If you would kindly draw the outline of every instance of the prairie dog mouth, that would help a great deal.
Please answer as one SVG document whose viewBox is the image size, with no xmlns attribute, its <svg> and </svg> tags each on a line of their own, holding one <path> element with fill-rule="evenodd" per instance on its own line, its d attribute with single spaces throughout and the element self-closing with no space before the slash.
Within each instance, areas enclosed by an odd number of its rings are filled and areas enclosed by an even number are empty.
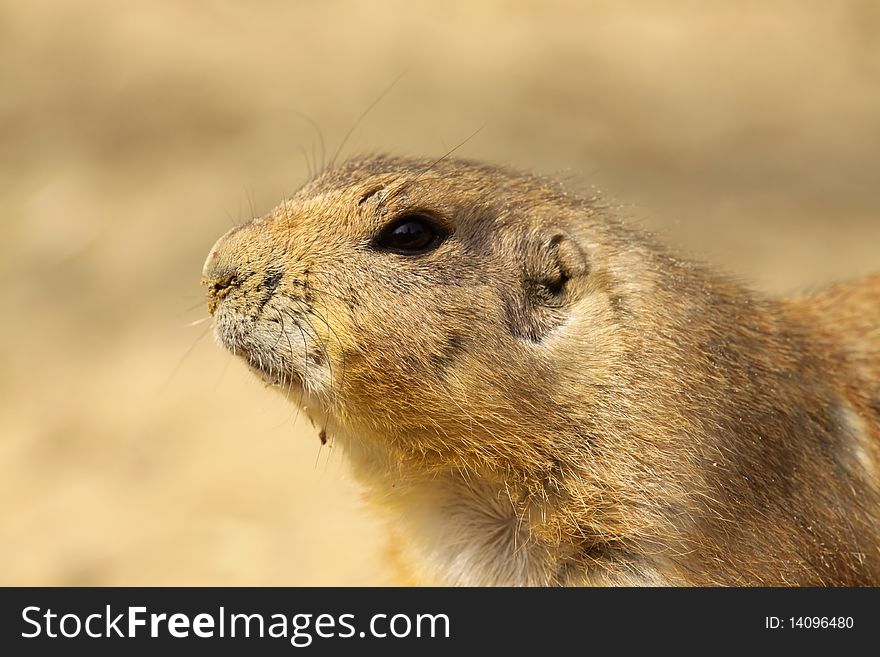
<svg viewBox="0 0 880 657">
<path fill-rule="evenodd" d="M 298 389 L 302 387 L 303 381 L 301 377 L 298 373 L 287 371 L 281 371 L 266 367 L 265 365 L 262 366 L 256 361 L 252 357 L 248 356 L 246 362 L 249 368 L 253 372 L 268 385 L 282 387 L 289 387 L 292 389 Z"/>
<path fill-rule="evenodd" d="M 233 311 L 223 309 L 222 304 L 215 316 L 214 336 L 216 340 L 225 350 L 243 360 L 251 371 L 266 384 L 289 394 L 294 393 L 299 398 L 303 392 L 320 393 L 332 383 L 326 355 L 317 339 L 310 339 L 311 334 L 292 322 L 283 323 L 240 315 Z"/>
</svg>

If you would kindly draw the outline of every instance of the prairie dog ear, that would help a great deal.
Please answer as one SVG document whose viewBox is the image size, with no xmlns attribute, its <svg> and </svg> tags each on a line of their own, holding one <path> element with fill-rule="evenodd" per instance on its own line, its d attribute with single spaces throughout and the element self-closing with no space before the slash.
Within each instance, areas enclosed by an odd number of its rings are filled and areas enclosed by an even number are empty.
<svg viewBox="0 0 880 657">
<path fill-rule="evenodd" d="M 539 342 L 550 332 L 564 322 L 569 312 L 568 307 L 573 300 L 570 281 L 590 272 L 586 253 L 570 236 L 560 230 L 544 235 L 532 235 L 525 244 L 521 288 L 505 299 L 506 317 L 511 333 L 518 338 Z"/>
<path fill-rule="evenodd" d="M 588 273 L 589 267 L 586 255 L 579 245 L 564 231 L 554 231 L 548 235 L 539 237 L 532 242 L 527 250 L 524 272 L 524 282 L 526 290 L 534 297 L 531 301 L 550 305 L 562 305 L 570 280 Z"/>
</svg>

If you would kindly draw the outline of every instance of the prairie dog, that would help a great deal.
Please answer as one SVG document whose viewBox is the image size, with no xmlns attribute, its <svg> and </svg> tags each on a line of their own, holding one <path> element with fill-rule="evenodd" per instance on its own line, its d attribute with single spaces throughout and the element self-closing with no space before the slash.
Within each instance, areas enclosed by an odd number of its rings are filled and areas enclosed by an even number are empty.
<svg viewBox="0 0 880 657">
<path fill-rule="evenodd" d="M 322 174 L 265 216 L 229 231 L 213 246 L 202 271 L 218 341 L 301 408 L 346 456 L 372 503 L 390 523 L 397 562 L 412 582 L 465 585 L 880 585 L 880 274 L 787 300 L 766 298 L 701 265 L 677 256 L 643 231 L 622 222 L 590 199 L 576 197 L 551 180 L 463 160 L 430 161 L 377 156 L 351 160 Z"/>
</svg>

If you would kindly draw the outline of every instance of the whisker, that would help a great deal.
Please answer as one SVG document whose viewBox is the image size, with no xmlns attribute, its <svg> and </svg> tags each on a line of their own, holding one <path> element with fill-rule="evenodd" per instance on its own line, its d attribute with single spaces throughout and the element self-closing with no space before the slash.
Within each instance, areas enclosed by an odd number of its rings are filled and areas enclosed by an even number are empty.
<svg viewBox="0 0 880 657">
<path fill-rule="evenodd" d="M 303 383 L 301 387 L 299 399 L 297 403 L 298 410 L 302 406 L 302 398 L 305 392 L 305 388 L 307 384 L 308 368 L 308 343 L 305 331 L 290 310 L 285 309 L 285 312 L 289 317 L 300 332 L 303 343 L 303 372 L 302 379 Z M 291 352 L 291 364 L 294 356 L 292 349 L 292 344 L 290 344 Z M 299 410 L 294 421 L 295 422 L 299 418 Z M 289 384 L 292 388 L 292 379 Z M 288 395 L 289 397 L 290 388 L 288 388 Z"/>
<path fill-rule="evenodd" d="M 212 395 L 216 393 L 219 388 L 221 382 L 229 368 L 229 363 L 235 360 L 235 356 L 230 354 L 226 359 L 223 367 L 216 381 L 212 390 Z"/>
<path fill-rule="evenodd" d="M 304 347 L 303 364 L 303 375 L 302 379 L 303 383 L 300 387 L 300 394 L 296 405 L 297 407 L 297 413 L 294 419 L 294 425 L 299 418 L 302 405 L 303 397 L 305 393 L 306 379 L 308 367 L 307 352 L 308 354 L 308 345 L 305 332 L 294 317 L 294 324 L 300 332 L 303 342 Z M 293 362 L 293 353 L 291 353 L 291 362 Z M 290 384 L 292 385 L 292 379 Z"/>
<path fill-rule="evenodd" d="M 332 407 L 336 405 L 338 399 L 337 394 L 338 380 L 335 375 L 332 360 L 329 355 L 326 343 L 309 320 L 304 318 L 307 329 L 315 339 L 323 354 L 324 359 L 327 364 L 330 373 L 331 383 L 329 388 L 331 396 L 327 401 L 328 406 Z M 327 423 L 329 422 L 329 413 L 324 413 L 324 423 L 319 431 L 326 436 Z"/>
<path fill-rule="evenodd" d="M 311 142 L 310 148 L 313 166 L 314 176 L 317 177 L 319 173 L 316 150 L 315 149 L 315 143 L 313 139 Z"/>
<path fill-rule="evenodd" d="M 326 343 L 319 334 L 308 318 L 304 317 L 306 328 L 318 344 L 324 358 L 327 363 L 331 378 L 331 391 L 335 391 L 334 383 L 335 379 L 332 362 L 330 358 Z"/>
<path fill-rule="evenodd" d="M 439 163 L 447 159 L 471 140 L 485 128 L 485 123 L 484 123 L 463 140 L 439 158 L 438 158 L 418 173 L 414 181 L 417 181 L 422 176 L 434 168 Z"/>
<path fill-rule="evenodd" d="M 449 158 L 453 154 L 465 145 L 484 129 L 485 125 L 484 123 L 454 147 L 422 169 L 413 179 L 404 181 L 399 187 L 389 191 L 389 196 L 397 196 L 420 180 L 426 174 L 432 170 L 435 166 Z"/>
<path fill-rule="evenodd" d="M 358 118 L 345 135 L 336 151 L 330 161 L 329 166 L 332 169 L 335 165 L 337 159 L 351 135 L 369 113 L 396 85 L 405 74 L 407 70 L 404 70 L 389 84 Z"/>
<path fill-rule="evenodd" d="M 206 304 L 206 300 L 203 298 L 199 303 L 184 310 L 182 312 L 186 313 L 187 312 L 191 312 L 197 309 L 204 307 Z"/>
<path fill-rule="evenodd" d="M 294 352 L 289 334 L 286 329 L 284 323 L 284 318 L 281 312 L 276 309 L 280 322 L 280 331 L 284 334 L 287 339 L 291 362 L 293 361 L 294 356 Z M 285 396 L 289 398 L 293 385 L 294 376 L 292 372 L 288 374 L 288 384 L 287 391 Z M 296 413 L 293 420 L 294 425 L 298 420 L 301 408 L 301 397 L 303 393 L 301 390 L 301 393 L 299 403 L 295 405 L 296 407 Z"/>
<path fill-rule="evenodd" d="M 329 323 L 326 318 L 317 309 L 313 308 L 309 312 L 314 315 L 323 322 L 328 331 L 333 335 L 339 345 L 341 358 L 342 370 L 341 376 L 336 383 L 336 386 L 341 386 L 345 376 L 345 348 L 338 335 L 338 334 Z M 326 348 L 325 350 L 325 356 L 326 354 Z"/>
<path fill-rule="evenodd" d="M 314 178 L 314 174 L 312 168 L 308 155 L 305 149 L 302 145 L 298 145 L 298 148 L 304 160 L 307 172 L 307 180 L 310 181 Z"/>
<path fill-rule="evenodd" d="M 315 287 L 309 284 L 305 284 L 298 282 L 294 282 L 297 286 L 297 287 L 306 291 L 314 291 L 320 294 L 341 302 L 346 305 L 350 305 L 350 300 L 336 292 Z M 309 303 L 302 298 L 294 296 L 285 292 L 277 292 L 281 295 L 290 300 L 302 303 Z"/>
<path fill-rule="evenodd" d="M 226 213 L 225 213 L 229 221 L 231 226 L 234 227 L 238 224 L 240 220 L 236 220 L 233 216 L 228 210 Z M 241 212 L 239 207 L 239 217 L 241 213 Z"/>
<path fill-rule="evenodd" d="M 164 392 L 175 376 L 184 362 L 191 353 L 195 347 L 211 330 L 211 326 L 208 326 L 186 349 L 169 375 L 163 384 L 160 388 L 160 392 Z"/>
<path fill-rule="evenodd" d="M 250 218 L 252 219 L 256 217 L 255 200 L 252 195 L 252 189 L 245 187 L 245 192 L 247 199 L 250 212 Z"/>
<path fill-rule="evenodd" d="M 287 110 L 291 112 L 308 123 L 313 129 L 318 138 L 320 150 L 320 167 L 317 166 L 317 160 L 315 160 L 315 176 L 317 176 L 324 172 L 326 164 L 326 147 L 323 134 L 318 123 L 306 114 L 294 109 Z"/>
<path fill-rule="evenodd" d="M 317 471 L 320 458 L 320 456 L 325 445 L 325 440 L 321 440 L 319 446 L 316 456 L 315 462 L 313 468 L 313 469 Z"/>
<path fill-rule="evenodd" d="M 288 197 L 284 197 L 282 201 L 283 210 L 287 228 L 287 244 L 288 250 L 293 245 L 293 222 L 290 214 L 289 199 Z"/>
</svg>

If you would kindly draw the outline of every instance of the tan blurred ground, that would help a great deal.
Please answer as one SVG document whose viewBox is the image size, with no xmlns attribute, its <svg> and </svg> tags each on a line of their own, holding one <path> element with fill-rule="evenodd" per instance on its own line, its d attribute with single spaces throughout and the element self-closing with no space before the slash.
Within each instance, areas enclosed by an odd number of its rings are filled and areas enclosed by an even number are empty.
<svg viewBox="0 0 880 657">
<path fill-rule="evenodd" d="M 319 122 L 331 151 L 377 94 L 404 70 L 403 78 L 355 131 L 344 152 L 385 150 L 439 156 L 484 123 L 485 127 L 460 153 L 563 176 L 583 188 L 594 185 L 623 205 L 622 212 L 659 230 L 667 240 L 737 273 L 763 290 L 781 291 L 880 269 L 880 3 L 873 0 L 826 2 L 443 2 L 431 10 L 410 2 L 0 2 L 0 492 L 0 584 L 372 584 L 389 582 L 380 560 L 380 531 L 363 509 L 342 465 L 284 403 L 205 337 L 175 372 L 175 366 L 206 325 L 185 327 L 205 315 L 198 279 L 203 258 L 215 238 L 231 224 L 267 210 L 307 176 L 301 147 L 311 158 L 319 143 L 299 111 Z"/>
</svg>

